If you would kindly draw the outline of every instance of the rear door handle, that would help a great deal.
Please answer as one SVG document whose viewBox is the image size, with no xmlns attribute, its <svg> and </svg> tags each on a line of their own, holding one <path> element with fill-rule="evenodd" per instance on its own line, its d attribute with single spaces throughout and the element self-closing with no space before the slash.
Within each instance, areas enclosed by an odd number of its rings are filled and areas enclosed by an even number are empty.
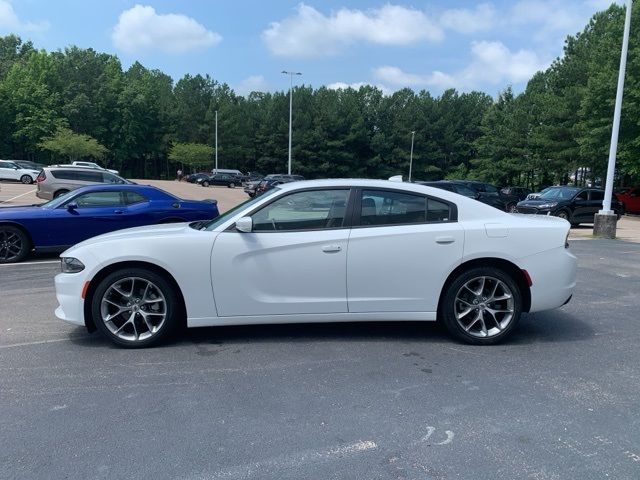
<svg viewBox="0 0 640 480">
<path fill-rule="evenodd" d="M 440 237 L 436 237 L 435 241 L 439 244 L 450 244 L 455 242 L 455 240 L 453 237 L 449 236 L 438 236 Z"/>
<path fill-rule="evenodd" d="M 341 251 L 341 246 L 337 245 L 326 245 L 322 247 L 322 251 L 326 253 L 333 253 Z"/>
</svg>

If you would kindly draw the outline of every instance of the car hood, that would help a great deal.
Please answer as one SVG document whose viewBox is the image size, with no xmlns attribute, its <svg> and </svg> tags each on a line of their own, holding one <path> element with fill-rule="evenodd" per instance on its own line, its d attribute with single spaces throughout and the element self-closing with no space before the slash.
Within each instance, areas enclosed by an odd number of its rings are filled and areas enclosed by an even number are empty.
<svg viewBox="0 0 640 480">
<path fill-rule="evenodd" d="M 552 203 L 561 203 L 567 200 L 561 199 L 563 200 L 544 199 L 537 198 L 535 199 L 526 199 L 522 201 L 518 202 L 518 206 L 528 206 L 535 207 L 541 205 Z"/>
<path fill-rule="evenodd" d="M 196 231 L 189 226 L 192 222 L 187 222 L 183 223 L 175 223 L 137 227 L 120 230 L 93 237 L 75 245 L 72 249 L 99 244 L 111 240 L 130 240 L 153 237 L 166 236 L 173 236 Z"/>
</svg>

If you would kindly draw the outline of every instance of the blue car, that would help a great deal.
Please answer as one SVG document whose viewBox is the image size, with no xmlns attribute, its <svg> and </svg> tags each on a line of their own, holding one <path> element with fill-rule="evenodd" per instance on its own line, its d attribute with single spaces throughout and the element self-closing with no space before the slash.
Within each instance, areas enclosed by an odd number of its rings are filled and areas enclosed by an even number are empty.
<svg viewBox="0 0 640 480">
<path fill-rule="evenodd" d="M 61 251 L 85 239 L 115 230 L 152 224 L 207 220 L 213 219 L 219 215 L 215 200 L 195 201 L 180 199 L 156 187 L 140 185 L 92 185 L 74 190 L 44 204 L 28 206 L 0 207 L 0 263 L 18 262 L 24 259 L 30 251 L 49 252 Z"/>
</svg>

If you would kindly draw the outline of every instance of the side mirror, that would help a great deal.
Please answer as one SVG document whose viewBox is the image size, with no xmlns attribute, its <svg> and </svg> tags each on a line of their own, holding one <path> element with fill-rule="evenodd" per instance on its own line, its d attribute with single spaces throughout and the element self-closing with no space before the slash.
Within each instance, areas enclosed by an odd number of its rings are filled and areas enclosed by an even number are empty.
<svg viewBox="0 0 640 480">
<path fill-rule="evenodd" d="M 253 225 L 252 218 L 250 217 L 241 217 L 236 223 L 236 229 L 241 232 L 246 233 L 250 233 L 252 230 Z"/>
<path fill-rule="evenodd" d="M 67 210 L 74 210 L 78 208 L 78 207 L 77 203 L 73 202 L 71 202 L 66 205 Z"/>
</svg>

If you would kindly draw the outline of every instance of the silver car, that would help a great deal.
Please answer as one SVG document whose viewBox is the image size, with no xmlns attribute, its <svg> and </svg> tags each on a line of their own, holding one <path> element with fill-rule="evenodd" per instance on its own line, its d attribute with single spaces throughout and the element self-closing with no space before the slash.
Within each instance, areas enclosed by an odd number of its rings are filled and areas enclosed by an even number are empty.
<svg viewBox="0 0 640 480">
<path fill-rule="evenodd" d="M 36 196 L 41 199 L 50 200 L 68 192 L 87 185 L 96 184 L 128 184 L 133 183 L 119 176 L 104 170 L 89 169 L 85 167 L 69 166 L 52 166 L 43 168 L 36 180 L 37 184 Z"/>
</svg>

